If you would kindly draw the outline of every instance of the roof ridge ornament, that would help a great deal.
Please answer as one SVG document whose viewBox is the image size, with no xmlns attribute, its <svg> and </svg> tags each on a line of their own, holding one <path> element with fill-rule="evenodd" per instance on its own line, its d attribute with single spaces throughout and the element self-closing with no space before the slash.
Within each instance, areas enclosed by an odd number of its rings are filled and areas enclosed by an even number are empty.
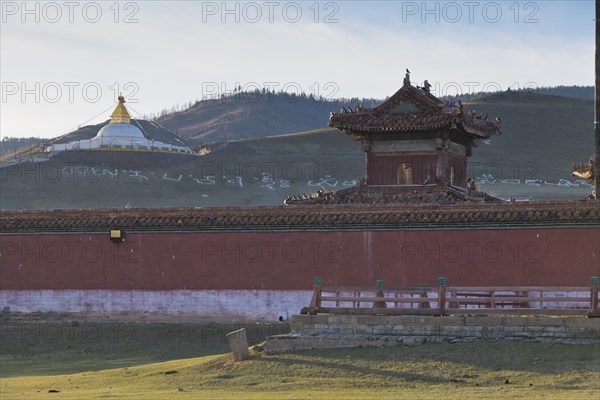
<svg viewBox="0 0 600 400">
<path fill-rule="evenodd" d="M 409 86 L 411 85 L 410 80 L 410 72 L 407 68 L 406 70 L 406 74 L 403 83 L 404 86 Z"/>
<path fill-rule="evenodd" d="M 430 93 L 430 89 L 432 85 L 427 81 L 429 80 L 425 80 L 424 83 L 423 88 L 425 92 Z"/>
</svg>

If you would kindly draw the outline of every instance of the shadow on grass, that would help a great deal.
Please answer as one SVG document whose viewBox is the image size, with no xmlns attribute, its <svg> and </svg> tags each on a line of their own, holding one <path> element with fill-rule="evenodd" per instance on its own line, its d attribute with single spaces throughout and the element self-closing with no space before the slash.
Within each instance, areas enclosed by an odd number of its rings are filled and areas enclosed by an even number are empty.
<svg viewBox="0 0 600 400">
<path fill-rule="evenodd" d="M 368 366 L 360 366 L 348 364 L 348 359 L 342 359 L 338 362 L 334 361 L 323 361 L 315 358 L 311 359 L 285 358 L 271 357 L 273 358 L 256 358 L 255 361 L 260 362 L 278 363 L 292 370 L 299 366 L 306 366 L 312 368 L 321 368 L 340 371 L 347 376 L 348 372 L 357 374 L 359 376 L 363 376 L 368 375 L 386 379 L 391 379 L 415 382 L 419 381 L 425 383 L 443 383 L 448 381 L 448 378 L 436 377 L 432 375 L 402 371 L 393 371 L 373 368 Z"/>
<path fill-rule="evenodd" d="M 76 326 L 71 326 L 68 321 L 29 323 L 2 321 L 0 342 L 0 377 L 35 376 L 69 374 L 143 365 L 154 363 L 222 354 L 230 352 L 225 336 L 228 332 L 243 327 L 247 328 L 249 341 L 253 343 L 263 342 L 267 335 L 289 332 L 289 327 L 285 325 L 201 324 L 115 323 L 81 323 Z"/>
<path fill-rule="evenodd" d="M 298 353 L 303 358 L 311 358 L 307 362 L 319 363 L 323 358 L 339 360 L 331 365 L 347 365 L 349 359 L 348 354 L 353 357 L 354 352 L 360 351 L 360 362 L 376 362 L 389 365 L 396 363 L 415 363 L 431 362 L 452 363 L 464 369 L 472 369 L 492 371 L 517 371 L 541 374 L 554 374 L 566 371 L 589 372 L 600 372 L 600 345 L 578 345 L 529 343 L 498 341 L 481 341 L 473 343 L 432 343 L 415 346 L 395 346 L 382 348 L 374 347 L 367 348 L 314 350 Z M 280 356 L 279 362 L 296 362 L 295 357 Z"/>
</svg>

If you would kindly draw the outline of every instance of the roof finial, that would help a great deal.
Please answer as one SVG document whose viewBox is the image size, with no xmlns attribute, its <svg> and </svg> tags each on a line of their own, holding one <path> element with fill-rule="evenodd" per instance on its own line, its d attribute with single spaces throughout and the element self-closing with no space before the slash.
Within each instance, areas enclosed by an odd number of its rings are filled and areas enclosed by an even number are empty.
<svg viewBox="0 0 600 400">
<path fill-rule="evenodd" d="M 118 97 L 118 103 L 115 109 L 111 115 L 111 124 L 130 124 L 130 115 L 124 105 L 125 101 L 124 97 L 121 93 Z"/>
<path fill-rule="evenodd" d="M 410 72 L 407 67 L 406 70 L 406 74 L 404 80 L 404 86 L 409 86 L 410 84 Z"/>
</svg>

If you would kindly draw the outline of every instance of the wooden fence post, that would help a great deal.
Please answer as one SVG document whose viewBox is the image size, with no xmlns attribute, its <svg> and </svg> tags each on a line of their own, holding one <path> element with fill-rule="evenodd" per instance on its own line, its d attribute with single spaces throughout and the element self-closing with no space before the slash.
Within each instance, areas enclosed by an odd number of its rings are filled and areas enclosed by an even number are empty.
<svg viewBox="0 0 600 400">
<path fill-rule="evenodd" d="M 313 308 L 316 312 L 321 306 L 322 286 L 322 278 L 317 276 L 314 280 L 314 284 L 313 295 L 309 307 Z"/>
<path fill-rule="evenodd" d="M 439 277 L 438 280 L 438 303 L 439 315 L 441 316 L 445 315 L 446 301 L 446 278 L 444 277 Z"/>
<path fill-rule="evenodd" d="M 590 300 L 590 308 L 587 314 L 587 316 L 591 318 L 594 317 L 600 317 L 600 313 L 598 301 L 599 286 L 599 282 L 598 277 L 591 277 Z"/>
<path fill-rule="evenodd" d="M 376 285 L 378 290 L 376 293 L 376 297 L 385 297 L 383 290 L 384 283 L 383 280 L 377 280 Z M 376 301 L 378 302 L 374 302 L 372 307 L 375 308 L 387 308 L 387 305 L 385 301 Z"/>
<path fill-rule="evenodd" d="M 420 289 L 424 290 L 420 293 L 420 297 L 423 298 L 428 298 L 428 296 L 427 292 L 429 288 L 427 285 L 427 284 L 424 283 L 420 285 Z M 428 302 L 423 302 L 419 304 L 418 308 L 429 309 L 431 309 L 431 304 Z"/>
<path fill-rule="evenodd" d="M 446 293 L 450 296 L 448 297 L 456 297 L 456 293 L 454 289 L 453 288 L 457 285 L 451 284 L 450 286 L 450 290 Z M 453 301 L 449 302 L 449 308 L 452 309 L 457 309 L 459 308 L 459 304 L 456 301 L 452 302 Z"/>
</svg>

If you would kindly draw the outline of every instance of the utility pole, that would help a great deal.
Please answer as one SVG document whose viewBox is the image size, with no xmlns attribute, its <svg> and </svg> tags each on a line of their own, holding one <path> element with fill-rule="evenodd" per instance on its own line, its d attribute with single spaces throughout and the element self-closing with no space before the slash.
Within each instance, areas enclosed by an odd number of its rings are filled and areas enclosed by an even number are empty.
<svg viewBox="0 0 600 400">
<path fill-rule="evenodd" d="M 600 22 L 600 0 L 596 0 L 596 20 L 594 21 L 596 25 L 596 72 L 596 81 L 594 87 L 594 135 L 596 139 L 596 165 L 594 168 L 594 177 L 596 181 L 595 185 L 596 195 L 596 200 L 600 199 L 600 110 L 598 102 L 600 101 L 600 25 L 597 24 Z"/>
</svg>

